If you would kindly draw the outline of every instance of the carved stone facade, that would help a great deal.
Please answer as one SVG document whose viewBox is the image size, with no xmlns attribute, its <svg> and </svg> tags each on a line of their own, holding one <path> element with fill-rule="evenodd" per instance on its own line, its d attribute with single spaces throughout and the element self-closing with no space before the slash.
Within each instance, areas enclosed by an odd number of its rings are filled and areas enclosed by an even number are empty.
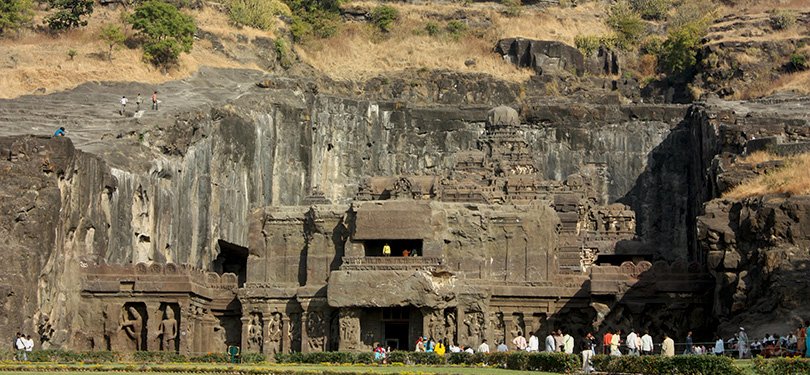
<svg viewBox="0 0 810 375">
<path fill-rule="evenodd" d="M 186 353 L 216 351 L 235 344 L 247 351 L 267 354 L 334 350 L 367 351 L 377 343 L 411 351 L 418 335 L 476 347 L 484 338 L 493 344 L 556 328 L 579 330 L 590 326 L 598 329 L 628 323 L 615 317 L 615 312 L 678 294 L 696 306 L 704 303 L 705 274 L 698 268 L 683 264 L 650 264 L 651 255 L 635 244 L 635 213 L 622 203 L 607 204 L 607 166 L 596 163 L 587 164 L 560 182 L 540 177 L 516 111 L 505 106 L 493 109 L 475 149 L 456 152 L 454 171 L 443 175 L 407 175 L 368 177 L 360 181 L 356 199 L 349 205 L 334 205 L 324 199 L 312 199 L 309 206 L 277 206 L 258 208 L 252 213 L 244 275 L 206 273 L 178 265 L 140 264 L 131 269 L 102 266 L 86 270 L 84 293 L 92 303 L 106 304 L 103 331 L 107 348 L 122 350 L 176 350 Z M 663 282 L 650 281 L 652 275 L 666 275 Z"/>
</svg>

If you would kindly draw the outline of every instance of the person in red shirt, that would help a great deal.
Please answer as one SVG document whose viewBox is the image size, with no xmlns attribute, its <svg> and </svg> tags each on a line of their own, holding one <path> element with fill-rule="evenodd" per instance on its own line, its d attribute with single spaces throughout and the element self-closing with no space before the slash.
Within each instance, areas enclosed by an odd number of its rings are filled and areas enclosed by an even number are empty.
<svg viewBox="0 0 810 375">
<path fill-rule="evenodd" d="M 612 333 L 608 330 L 605 334 L 603 340 L 603 354 L 609 354 L 609 350 L 612 340 Z"/>
</svg>

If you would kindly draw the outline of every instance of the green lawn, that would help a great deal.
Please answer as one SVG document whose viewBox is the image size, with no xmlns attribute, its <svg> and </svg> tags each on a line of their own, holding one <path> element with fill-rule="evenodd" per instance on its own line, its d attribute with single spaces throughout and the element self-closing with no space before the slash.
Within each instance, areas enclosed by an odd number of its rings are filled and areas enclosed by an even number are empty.
<svg viewBox="0 0 810 375">
<path fill-rule="evenodd" d="M 316 374 L 326 371 L 330 373 L 399 374 L 444 374 L 475 375 L 479 374 L 512 375 L 552 375 L 553 373 L 485 368 L 457 367 L 453 366 L 428 366 L 380 365 L 279 365 L 275 364 L 259 365 L 241 365 L 231 366 L 219 364 L 168 364 L 150 366 L 149 374 L 174 374 L 186 372 L 213 372 L 234 373 L 240 370 L 252 370 L 256 369 L 285 372 L 300 371 L 304 374 Z M 48 373 L 44 369 L 49 367 L 61 374 L 88 374 L 88 370 L 93 371 L 92 374 L 103 374 L 116 375 L 141 373 L 136 370 L 142 365 L 135 365 L 134 369 L 131 365 L 121 364 L 89 365 L 73 364 L 69 365 L 51 364 L 40 364 L 20 365 L 8 362 L 0 365 L 0 375 L 43 373 Z M 13 371 L 7 366 L 13 366 Z"/>
</svg>

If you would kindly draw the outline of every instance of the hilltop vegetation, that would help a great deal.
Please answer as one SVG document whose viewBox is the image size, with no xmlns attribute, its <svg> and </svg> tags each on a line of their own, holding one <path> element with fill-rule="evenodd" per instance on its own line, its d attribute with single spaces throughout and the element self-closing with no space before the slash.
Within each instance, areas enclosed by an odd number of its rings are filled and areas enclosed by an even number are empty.
<svg viewBox="0 0 810 375">
<path fill-rule="evenodd" d="M 10 0 L 0 5 L 0 82 L 7 88 L 0 97 L 12 97 L 28 93 L 65 89 L 89 80 L 134 80 L 156 82 L 187 76 L 202 64 L 221 67 L 240 67 L 309 75 L 314 71 L 336 80 L 360 80 L 408 69 L 424 69 L 482 73 L 513 82 L 525 82 L 534 72 L 512 66 L 491 51 L 499 39 L 513 37 L 559 41 L 579 48 L 586 55 L 593 55 L 602 47 L 619 52 L 623 66 L 622 79 L 636 79 L 641 85 L 662 80 L 689 83 L 695 98 L 708 90 L 729 96 L 766 95 L 783 89 L 810 90 L 807 45 L 810 0 L 752 2 L 740 1 L 714 2 L 695 0 L 640 0 L 560 2 L 558 6 L 523 5 L 516 0 L 493 3 L 442 2 L 423 4 L 327 0 L 224 0 L 216 3 L 193 0 L 131 0 L 129 6 L 102 6 L 87 0 Z M 753 48 L 747 48 L 744 56 L 736 51 L 705 52 L 705 45 L 751 38 L 789 40 L 794 49 L 779 56 L 756 54 Z M 165 17 L 165 25 L 147 25 L 132 18 L 138 14 L 148 18 Z M 723 24 L 728 17 L 745 13 L 744 23 Z M 740 79 L 733 87 L 750 86 L 752 90 L 727 89 L 722 83 Z M 116 42 L 109 32 L 117 27 L 125 40 Z M 751 64 L 762 70 L 752 75 L 745 72 Z M 158 9 L 144 13 L 144 6 Z M 758 27 L 755 33 L 740 32 Z M 722 71 L 734 71 L 724 78 Z"/>
</svg>

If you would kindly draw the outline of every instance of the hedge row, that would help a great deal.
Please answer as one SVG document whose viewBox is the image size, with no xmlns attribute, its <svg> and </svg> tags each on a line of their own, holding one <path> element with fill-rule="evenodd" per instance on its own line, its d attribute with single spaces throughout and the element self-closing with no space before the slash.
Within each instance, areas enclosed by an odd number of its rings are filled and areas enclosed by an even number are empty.
<svg viewBox="0 0 810 375">
<path fill-rule="evenodd" d="M 690 355 L 670 357 L 654 356 L 625 356 L 617 357 L 602 355 L 595 355 L 592 361 L 595 368 L 600 372 L 617 373 L 638 373 L 650 375 L 678 374 L 689 375 L 739 375 L 743 373 L 740 369 L 733 365 L 733 361 L 730 357 L 706 355 Z"/>
<path fill-rule="evenodd" d="M 441 365 L 446 364 L 470 366 L 486 366 L 519 370 L 532 370 L 554 372 L 573 372 L 581 367 L 579 356 L 560 353 L 529 353 L 523 352 L 485 353 L 450 353 L 443 357 L 431 352 L 426 353 L 402 351 L 392 351 L 388 357 L 388 363 L 400 363 L 420 365 Z M 280 363 L 304 363 L 313 364 L 324 363 L 347 364 L 367 364 L 375 362 L 373 353 L 329 352 L 315 352 L 313 353 L 280 353 L 275 355 L 276 361 Z"/>
<path fill-rule="evenodd" d="M 343 369 L 329 370 L 320 370 L 308 369 L 304 370 L 292 369 L 280 369 L 275 367 L 233 366 L 218 366 L 168 365 L 164 364 L 147 366 L 142 364 L 118 365 L 108 365 L 48 364 L 34 364 L 0 363 L 0 371 L 5 372 L 38 373 L 44 373 L 55 372 L 59 373 L 70 372 L 81 372 L 85 373 L 100 372 L 106 373 L 115 372 L 159 373 L 202 374 L 252 375 L 374 375 L 380 373 L 369 371 L 347 371 Z"/>
<path fill-rule="evenodd" d="M 61 350 L 36 350 L 28 353 L 28 362 L 37 362 L 74 363 L 104 363 L 125 362 L 148 363 L 178 363 L 183 362 L 206 363 L 230 363 L 230 357 L 225 353 L 210 353 L 198 356 L 187 356 L 173 352 L 157 352 L 141 351 L 130 353 L 125 353 L 106 351 L 97 351 L 77 352 Z M 266 357 L 259 353 L 243 353 L 242 358 L 242 363 L 258 363 L 266 361 Z M 10 352 L 0 353 L 0 360 L 11 360 L 16 353 Z"/>
<path fill-rule="evenodd" d="M 806 358 L 780 358 L 764 359 L 759 357 L 754 359 L 753 364 L 753 369 L 756 374 L 763 375 L 789 375 L 810 374 L 810 359 Z"/>
</svg>

